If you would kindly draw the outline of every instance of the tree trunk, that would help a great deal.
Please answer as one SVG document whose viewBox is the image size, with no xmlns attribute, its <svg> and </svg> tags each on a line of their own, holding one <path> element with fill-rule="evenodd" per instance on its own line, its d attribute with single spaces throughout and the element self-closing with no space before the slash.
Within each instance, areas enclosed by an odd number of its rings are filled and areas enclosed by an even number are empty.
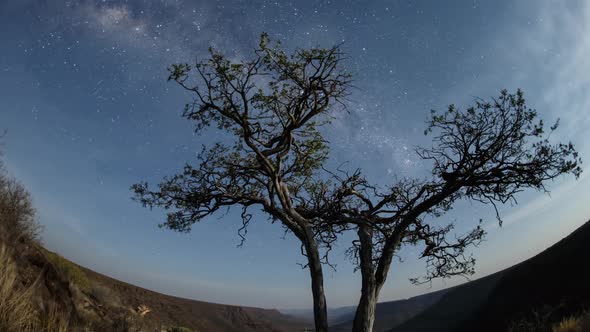
<svg viewBox="0 0 590 332">
<path fill-rule="evenodd" d="M 288 212 L 288 218 L 293 218 L 293 223 L 301 228 L 298 230 L 293 230 L 304 246 L 308 262 L 308 266 L 310 273 L 314 312 L 315 332 L 328 332 L 328 321 L 326 300 L 324 290 L 324 284 L 322 266 L 319 251 L 311 226 L 311 222 L 301 217 L 293 207 L 288 188 L 277 176 L 274 181 L 277 192 L 282 205 Z"/>
<path fill-rule="evenodd" d="M 312 243 L 306 243 L 305 245 L 311 279 L 314 312 L 315 330 L 317 332 L 328 332 L 328 322 L 326 301 L 324 291 L 324 285 L 322 268 L 318 249 L 316 245 Z"/>
<path fill-rule="evenodd" d="M 368 284 L 366 288 L 363 282 L 363 287 L 362 291 L 361 298 L 357 307 L 353 324 L 353 332 L 372 332 L 375 316 L 375 310 L 377 302 L 377 296 L 374 282 Z"/>
<path fill-rule="evenodd" d="M 361 297 L 358 304 L 353 323 L 353 332 L 372 332 L 375 316 L 375 310 L 380 288 L 375 279 L 374 268 L 372 253 L 372 230 L 369 226 L 363 225 L 359 227 L 358 233 L 360 242 L 359 254 L 360 266 L 362 280 Z"/>
</svg>

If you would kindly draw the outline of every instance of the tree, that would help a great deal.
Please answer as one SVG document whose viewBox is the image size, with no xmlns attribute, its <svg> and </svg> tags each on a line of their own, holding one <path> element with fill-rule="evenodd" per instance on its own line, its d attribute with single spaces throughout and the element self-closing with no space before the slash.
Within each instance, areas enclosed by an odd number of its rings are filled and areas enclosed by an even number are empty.
<svg viewBox="0 0 590 332">
<path fill-rule="evenodd" d="M 426 277 L 411 279 L 413 283 L 428 282 L 435 278 L 446 278 L 457 275 L 469 275 L 474 273 L 475 258 L 466 254 L 466 247 L 480 243 L 485 233 L 480 224 L 467 233 L 449 237 L 454 224 L 440 225 L 436 220 L 449 210 L 457 200 L 464 199 L 491 205 L 501 226 L 502 220 L 496 205 L 512 201 L 517 204 L 515 195 L 528 187 L 546 192 L 545 183 L 569 172 L 578 178 L 582 171 L 580 159 L 572 143 L 551 144 L 548 137 L 558 126 L 558 122 L 551 126 L 549 134 L 545 133 L 543 120 L 537 121 L 536 111 L 526 107 L 522 91 L 510 94 L 504 89 L 498 98 L 488 102 L 478 99 L 472 107 L 460 111 L 451 104 L 443 115 L 433 112 L 425 134 L 434 133 L 432 148 L 416 148 L 419 157 L 432 163 L 432 178 L 427 180 L 403 179 L 384 190 L 380 190 L 360 176 L 360 172 L 335 176 L 339 182 L 316 208 L 323 212 L 324 226 L 346 224 L 353 225 L 359 236 L 349 251 L 361 272 L 362 278 L 361 296 L 354 320 L 354 331 L 372 331 L 375 309 L 380 291 L 386 280 L 394 256 L 402 246 L 423 244 L 425 248 L 420 256 L 426 260 L 427 272 Z"/>
<path fill-rule="evenodd" d="M 32 241 L 38 241 L 41 230 L 41 227 L 35 219 L 35 209 L 33 208 L 32 201 L 30 194 L 21 183 L 7 173 L 2 159 L 0 159 L 0 240 L 15 245 L 22 243 L 28 243 Z M 5 136 L 5 132 L 0 133 L 0 141 Z M 2 151 L 0 151 L 0 158 L 2 155 Z"/>
<path fill-rule="evenodd" d="M 238 231 L 242 238 L 252 217 L 251 209 L 255 207 L 265 212 L 272 222 L 278 221 L 301 242 L 301 251 L 306 258 L 311 278 L 316 331 L 327 331 L 328 327 L 323 282 L 322 262 L 327 263 L 327 253 L 336 237 L 318 231 L 317 220 L 307 214 L 304 203 L 319 181 L 317 175 L 328 155 L 328 147 L 317 127 L 329 122 L 331 113 L 344 109 L 343 99 L 350 84 L 350 77 L 342 66 L 343 55 L 338 47 L 329 48 L 296 49 L 291 56 L 282 51 L 278 43 L 271 45 L 267 35 L 263 34 L 252 59 L 238 63 L 231 62 L 218 51 L 210 48 L 210 59 L 197 63 L 194 67 L 188 64 L 179 64 L 171 66 L 169 78 L 195 95 L 194 101 L 186 105 L 183 116 L 195 122 L 197 133 L 213 126 L 225 133 L 231 143 L 218 143 L 202 149 L 195 165 L 186 164 L 182 173 L 164 179 L 156 191 L 151 191 L 145 182 L 132 186 L 136 199 L 146 207 L 160 206 L 171 211 L 161 226 L 187 233 L 193 224 L 227 207 L 241 206 L 242 228 Z M 191 82 L 192 75 L 196 76 L 198 82 Z"/>
<path fill-rule="evenodd" d="M 185 64 L 172 65 L 169 78 L 195 95 L 194 101 L 186 105 L 183 116 L 195 122 L 197 133 L 209 128 L 224 131 L 230 143 L 217 143 L 201 150 L 194 165 L 187 164 L 181 173 L 164 179 L 156 190 L 151 190 L 145 182 L 134 185 L 135 198 L 146 207 L 160 206 L 170 211 L 162 226 L 187 233 L 193 224 L 227 207 L 241 207 L 242 228 L 238 232 L 243 239 L 255 207 L 264 211 L 272 222 L 278 221 L 299 240 L 310 271 L 316 331 L 328 331 L 322 268 L 334 243 L 343 232 L 355 231 L 359 237 L 348 250 L 362 276 L 361 294 L 354 321 L 354 331 L 372 331 L 376 303 L 389 272 L 394 257 L 402 246 L 423 244 L 425 248 L 421 256 L 427 261 L 426 277 L 411 280 L 416 283 L 458 275 L 473 274 L 475 260 L 465 252 L 470 245 L 477 245 L 485 234 L 480 224 L 469 232 L 451 237 L 453 225 L 439 225 L 436 221 L 459 200 L 465 199 L 492 205 L 501 224 L 497 205 L 514 200 L 516 194 L 527 188 L 546 190 L 545 183 L 563 174 L 581 175 L 580 159 L 572 144 L 551 144 L 535 111 L 527 108 L 521 91 L 511 94 L 502 90 L 500 97 L 489 102 L 477 99 L 474 106 L 462 111 L 451 105 L 444 114 L 433 113 L 425 134 L 435 133 L 432 148 L 417 148 L 418 156 L 432 164 L 432 177 L 428 179 L 402 179 L 384 188 L 369 183 L 359 169 L 351 174 L 345 171 L 330 172 L 323 167 L 329 148 L 318 128 L 329 123 L 331 115 L 346 108 L 343 102 L 351 83 L 350 75 L 343 68 L 343 55 L 337 46 L 332 48 L 298 49 L 288 56 L 277 43 L 271 46 L 267 35 L 263 34 L 252 59 L 234 64 L 216 50 L 210 49 L 210 59 L 192 66 Z"/>
</svg>

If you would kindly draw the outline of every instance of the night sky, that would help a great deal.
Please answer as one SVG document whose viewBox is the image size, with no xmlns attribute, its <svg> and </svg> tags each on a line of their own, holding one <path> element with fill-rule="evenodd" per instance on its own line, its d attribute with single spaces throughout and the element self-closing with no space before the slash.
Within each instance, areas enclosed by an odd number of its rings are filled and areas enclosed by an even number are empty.
<svg viewBox="0 0 590 332">
<path fill-rule="evenodd" d="M 341 113 L 324 133 L 332 145 L 330 167 L 346 161 L 349 169 L 361 168 L 372 181 L 385 185 L 396 176 L 428 177 L 428 165 L 417 159 L 412 147 L 433 143 L 422 134 L 431 109 L 442 110 L 450 103 L 466 107 L 475 97 L 490 98 L 503 89 L 523 88 L 529 105 L 549 124 L 560 118 L 561 126 L 551 139 L 573 141 L 585 161 L 590 160 L 590 146 L 586 137 L 590 124 L 590 5 L 588 1 L 238 1 L 74 1 L 0 0 L 0 128 L 8 131 L 1 145 L 7 169 L 31 191 L 40 223 L 44 225 L 43 240 L 47 247 L 78 263 L 121 280 L 169 294 L 213 302 L 279 308 L 311 307 L 310 274 L 295 263 L 303 263 L 298 242 L 261 216 L 250 226 L 245 246 L 237 249 L 240 220 L 235 213 L 208 219 L 194 227 L 191 234 L 180 234 L 156 227 L 165 218 L 162 211 L 144 209 L 131 200 L 130 185 L 143 180 L 153 183 L 180 170 L 185 162 L 193 159 L 199 146 L 217 141 L 217 135 L 193 136 L 193 125 L 180 117 L 184 105 L 192 97 L 167 80 L 167 65 L 206 58 L 208 45 L 216 47 L 235 60 L 248 58 L 264 30 L 288 48 L 341 45 L 347 55 L 346 66 L 355 78 L 347 113 Z M 456 222 L 459 233 L 483 218 L 488 232 L 487 241 L 473 251 L 478 261 L 476 278 L 526 259 L 554 243 L 590 218 L 588 170 L 578 182 L 566 177 L 550 184 L 551 196 L 531 191 L 518 196 L 519 205 L 502 207 L 505 225 L 498 229 L 491 207 L 462 202 L 439 222 Z M 424 273 L 425 263 L 415 259 L 420 248 L 403 250 L 404 263 L 395 263 L 381 297 L 381 301 L 403 298 L 464 282 L 463 278 L 434 282 L 431 286 L 411 286 L 407 279 Z M 328 305 L 333 307 L 357 303 L 361 279 L 343 253 L 352 238 L 345 237 L 334 253 L 337 270 L 325 269 Z"/>
</svg>

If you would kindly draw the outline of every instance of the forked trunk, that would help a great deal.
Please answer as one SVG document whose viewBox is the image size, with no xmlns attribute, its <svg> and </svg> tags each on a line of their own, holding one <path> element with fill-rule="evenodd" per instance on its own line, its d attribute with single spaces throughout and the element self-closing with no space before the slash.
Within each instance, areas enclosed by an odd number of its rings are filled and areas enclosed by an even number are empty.
<svg viewBox="0 0 590 332">
<path fill-rule="evenodd" d="M 380 288 L 377 284 L 374 271 L 372 248 L 372 237 L 373 233 L 371 228 L 365 224 L 359 227 L 358 233 L 360 242 L 359 255 L 360 267 L 362 279 L 361 297 L 358 304 L 353 323 L 353 332 L 372 332 L 375 316 L 375 311 L 378 295 Z"/>
</svg>

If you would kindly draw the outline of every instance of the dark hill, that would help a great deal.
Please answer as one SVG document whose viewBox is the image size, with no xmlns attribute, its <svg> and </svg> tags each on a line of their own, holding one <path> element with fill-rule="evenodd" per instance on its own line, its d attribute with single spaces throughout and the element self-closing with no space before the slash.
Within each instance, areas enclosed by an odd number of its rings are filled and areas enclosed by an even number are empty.
<svg viewBox="0 0 590 332">
<path fill-rule="evenodd" d="M 544 315 L 551 314 L 547 322 L 552 323 L 565 316 L 576 314 L 585 309 L 590 308 L 590 222 L 587 222 L 568 236 L 536 256 L 514 267 L 502 277 L 485 303 L 469 320 L 463 327 L 462 331 L 472 330 L 468 326 L 480 326 L 482 331 L 498 331 L 505 330 L 511 322 L 530 316 L 533 310 Z"/>
<path fill-rule="evenodd" d="M 416 316 L 395 328 L 389 330 L 393 332 L 432 331 L 456 331 L 461 325 L 466 320 L 474 314 L 481 305 L 486 301 L 487 297 L 503 274 L 504 270 L 489 276 L 472 281 L 462 285 L 451 288 L 439 301 Z"/>
<path fill-rule="evenodd" d="M 389 330 L 393 332 L 420 331 L 506 331 L 510 324 L 523 319 L 527 320 L 535 312 L 545 316 L 545 324 L 550 324 L 560 320 L 565 316 L 575 314 L 590 307 L 590 267 L 588 263 L 588 254 L 590 250 L 590 222 L 587 222 L 568 236 L 541 253 L 519 264 L 489 276 L 455 287 L 442 297 L 441 300 L 420 314 L 396 328 Z"/>
</svg>

